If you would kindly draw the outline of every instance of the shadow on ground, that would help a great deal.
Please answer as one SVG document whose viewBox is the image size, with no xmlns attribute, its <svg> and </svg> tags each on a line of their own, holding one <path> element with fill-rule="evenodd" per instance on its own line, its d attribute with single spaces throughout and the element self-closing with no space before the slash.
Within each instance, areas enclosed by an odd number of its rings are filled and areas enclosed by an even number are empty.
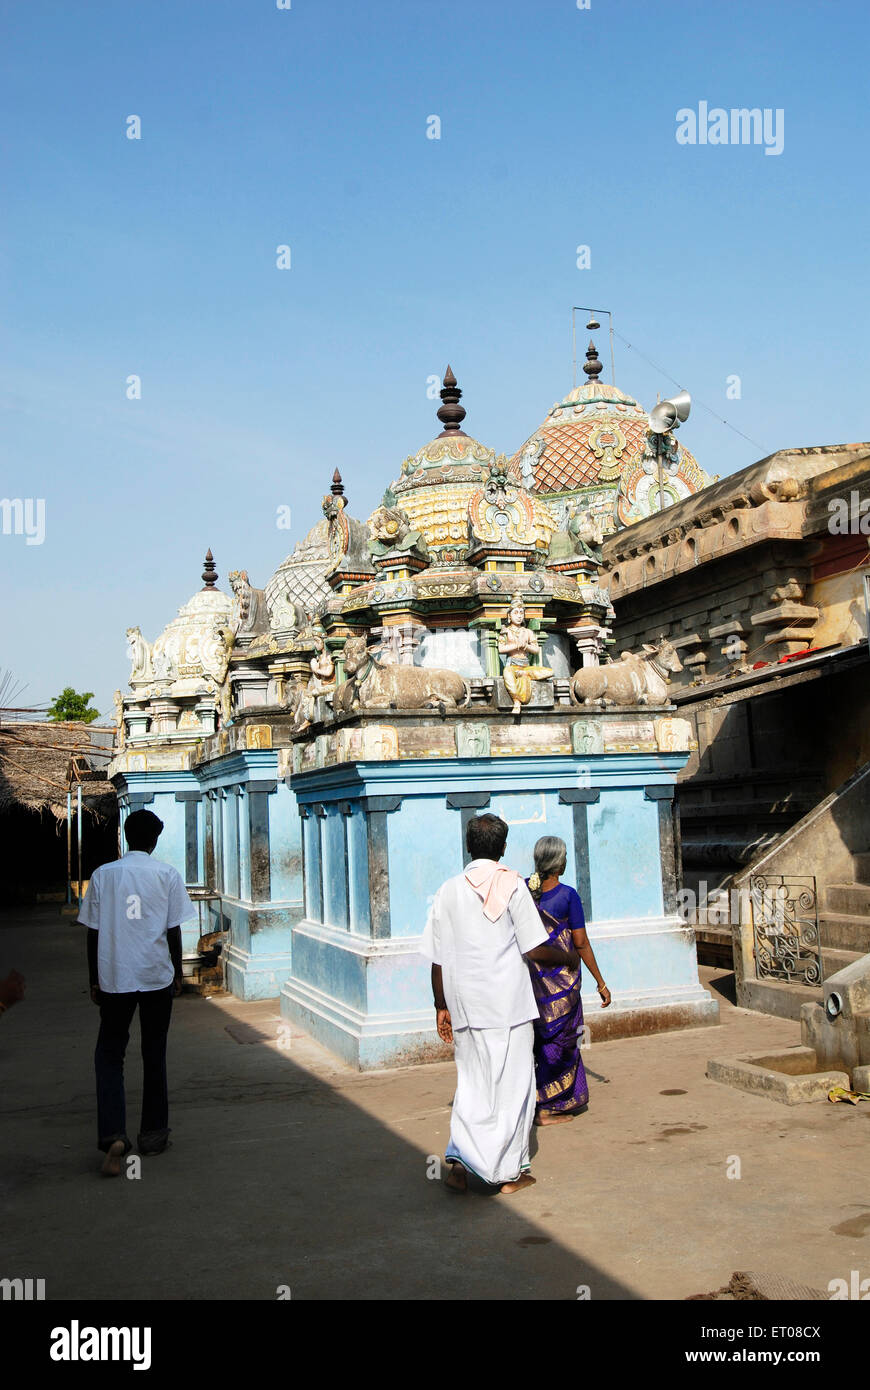
<svg viewBox="0 0 870 1390">
<path fill-rule="evenodd" d="M 394 1073 L 360 1078 L 335 1066 L 329 1075 L 314 1075 L 289 1055 L 263 1043 L 243 1045 L 228 1032 L 224 1008 L 192 995 L 176 1001 L 170 1036 L 169 1065 L 173 1148 L 159 1158 L 143 1159 L 141 1178 L 101 1179 L 96 1148 L 92 1058 L 99 1015 L 87 996 L 83 930 L 51 909 L 0 917 L 0 974 L 15 966 L 27 977 L 27 999 L 0 1020 L 0 1277 L 44 1277 L 48 1299 L 275 1299 L 282 1285 L 297 1299 L 577 1299 L 579 1286 L 589 1286 L 593 1299 L 633 1298 L 638 1295 L 554 1239 L 522 1214 L 526 1194 L 491 1200 L 450 1196 L 427 1175 L 427 1155 L 395 1130 L 431 1113 L 432 1148 L 443 1155 L 449 1115 L 428 1068 L 408 1069 L 403 1087 Z M 128 1055 L 128 1131 L 135 1135 L 139 1094 L 138 1024 L 134 1024 Z M 370 1112 L 377 1106 L 389 1114 L 389 1126 Z"/>
</svg>

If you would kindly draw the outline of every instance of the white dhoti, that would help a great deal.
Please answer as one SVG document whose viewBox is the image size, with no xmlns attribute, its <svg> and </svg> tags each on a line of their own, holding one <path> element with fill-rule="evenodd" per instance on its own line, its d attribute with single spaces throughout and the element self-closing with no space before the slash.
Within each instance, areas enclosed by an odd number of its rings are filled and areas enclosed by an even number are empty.
<svg viewBox="0 0 870 1390">
<path fill-rule="evenodd" d="M 454 1028 L 454 1046 L 457 1071 L 457 1086 L 453 1105 L 447 1159 L 457 1159 L 468 1169 L 486 1182 L 495 1185 L 516 1180 L 530 1164 L 529 1139 L 535 1113 L 536 1091 L 533 1045 L 533 1023 L 527 1022 L 508 1028 Z"/>
</svg>

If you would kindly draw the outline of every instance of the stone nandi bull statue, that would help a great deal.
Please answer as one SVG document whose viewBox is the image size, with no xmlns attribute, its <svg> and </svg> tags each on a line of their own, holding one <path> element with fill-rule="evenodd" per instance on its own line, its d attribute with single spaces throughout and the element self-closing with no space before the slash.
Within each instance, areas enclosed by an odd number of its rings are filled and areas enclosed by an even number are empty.
<svg viewBox="0 0 870 1390">
<path fill-rule="evenodd" d="M 365 636 L 347 638 L 344 649 L 344 666 L 347 679 L 336 688 L 333 705 L 336 714 L 371 708 L 417 709 L 431 706 L 445 710 L 467 706 L 470 700 L 470 690 L 465 680 L 458 673 L 444 669 L 399 665 L 381 665 L 367 647 Z"/>
<path fill-rule="evenodd" d="M 606 665 L 585 667 L 575 674 L 572 685 L 575 698 L 582 704 L 596 703 L 602 707 L 610 704 L 621 705 L 645 705 L 660 707 L 669 705 L 668 682 L 670 674 L 683 669 L 675 648 L 665 638 L 656 645 L 643 644 L 643 655 L 625 652 L 618 661 Z"/>
</svg>

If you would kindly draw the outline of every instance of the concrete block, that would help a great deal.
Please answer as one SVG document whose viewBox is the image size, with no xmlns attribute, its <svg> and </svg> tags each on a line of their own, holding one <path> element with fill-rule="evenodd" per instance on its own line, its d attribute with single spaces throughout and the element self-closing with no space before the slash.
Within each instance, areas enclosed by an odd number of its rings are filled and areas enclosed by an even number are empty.
<svg viewBox="0 0 870 1390">
<path fill-rule="evenodd" d="M 825 1099 L 830 1089 L 837 1086 L 849 1087 L 849 1073 L 839 1070 L 816 1071 L 817 1062 L 814 1050 L 806 1047 L 796 1047 L 779 1053 L 753 1054 L 731 1059 L 711 1059 L 707 1066 L 707 1075 L 713 1080 L 790 1105 Z"/>
</svg>

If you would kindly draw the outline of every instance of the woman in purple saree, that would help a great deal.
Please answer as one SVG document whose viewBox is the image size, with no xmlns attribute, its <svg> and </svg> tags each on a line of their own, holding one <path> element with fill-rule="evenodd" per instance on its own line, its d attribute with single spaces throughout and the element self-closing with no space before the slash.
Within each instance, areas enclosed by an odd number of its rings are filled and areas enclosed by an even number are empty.
<svg viewBox="0 0 870 1390">
<path fill-rule="evenodd" d="M 580 967 L 574 970 L 528 962 L 540 1014 L 535 1024 L 535 1060 L 537 1089 L 536 1124 L 543 1125 L 567 1121 L 585 1109 L 588 1102 L 588 1086 L 580 1052 L 583 1024 Z M 585 920 L 580 897 L 572 887 L 559 883 L 567 862 L 566 842 L 552 835 L 540 838 L 534 847 L 535 873 L 527 880 L 543 923 L 550 935 L 550 944 L 566 951 L 575 949 L 594 977 L 604 1008 L 611 1003 L 611 995 L 603 980 L 585 930 Z"/>
</svg>

